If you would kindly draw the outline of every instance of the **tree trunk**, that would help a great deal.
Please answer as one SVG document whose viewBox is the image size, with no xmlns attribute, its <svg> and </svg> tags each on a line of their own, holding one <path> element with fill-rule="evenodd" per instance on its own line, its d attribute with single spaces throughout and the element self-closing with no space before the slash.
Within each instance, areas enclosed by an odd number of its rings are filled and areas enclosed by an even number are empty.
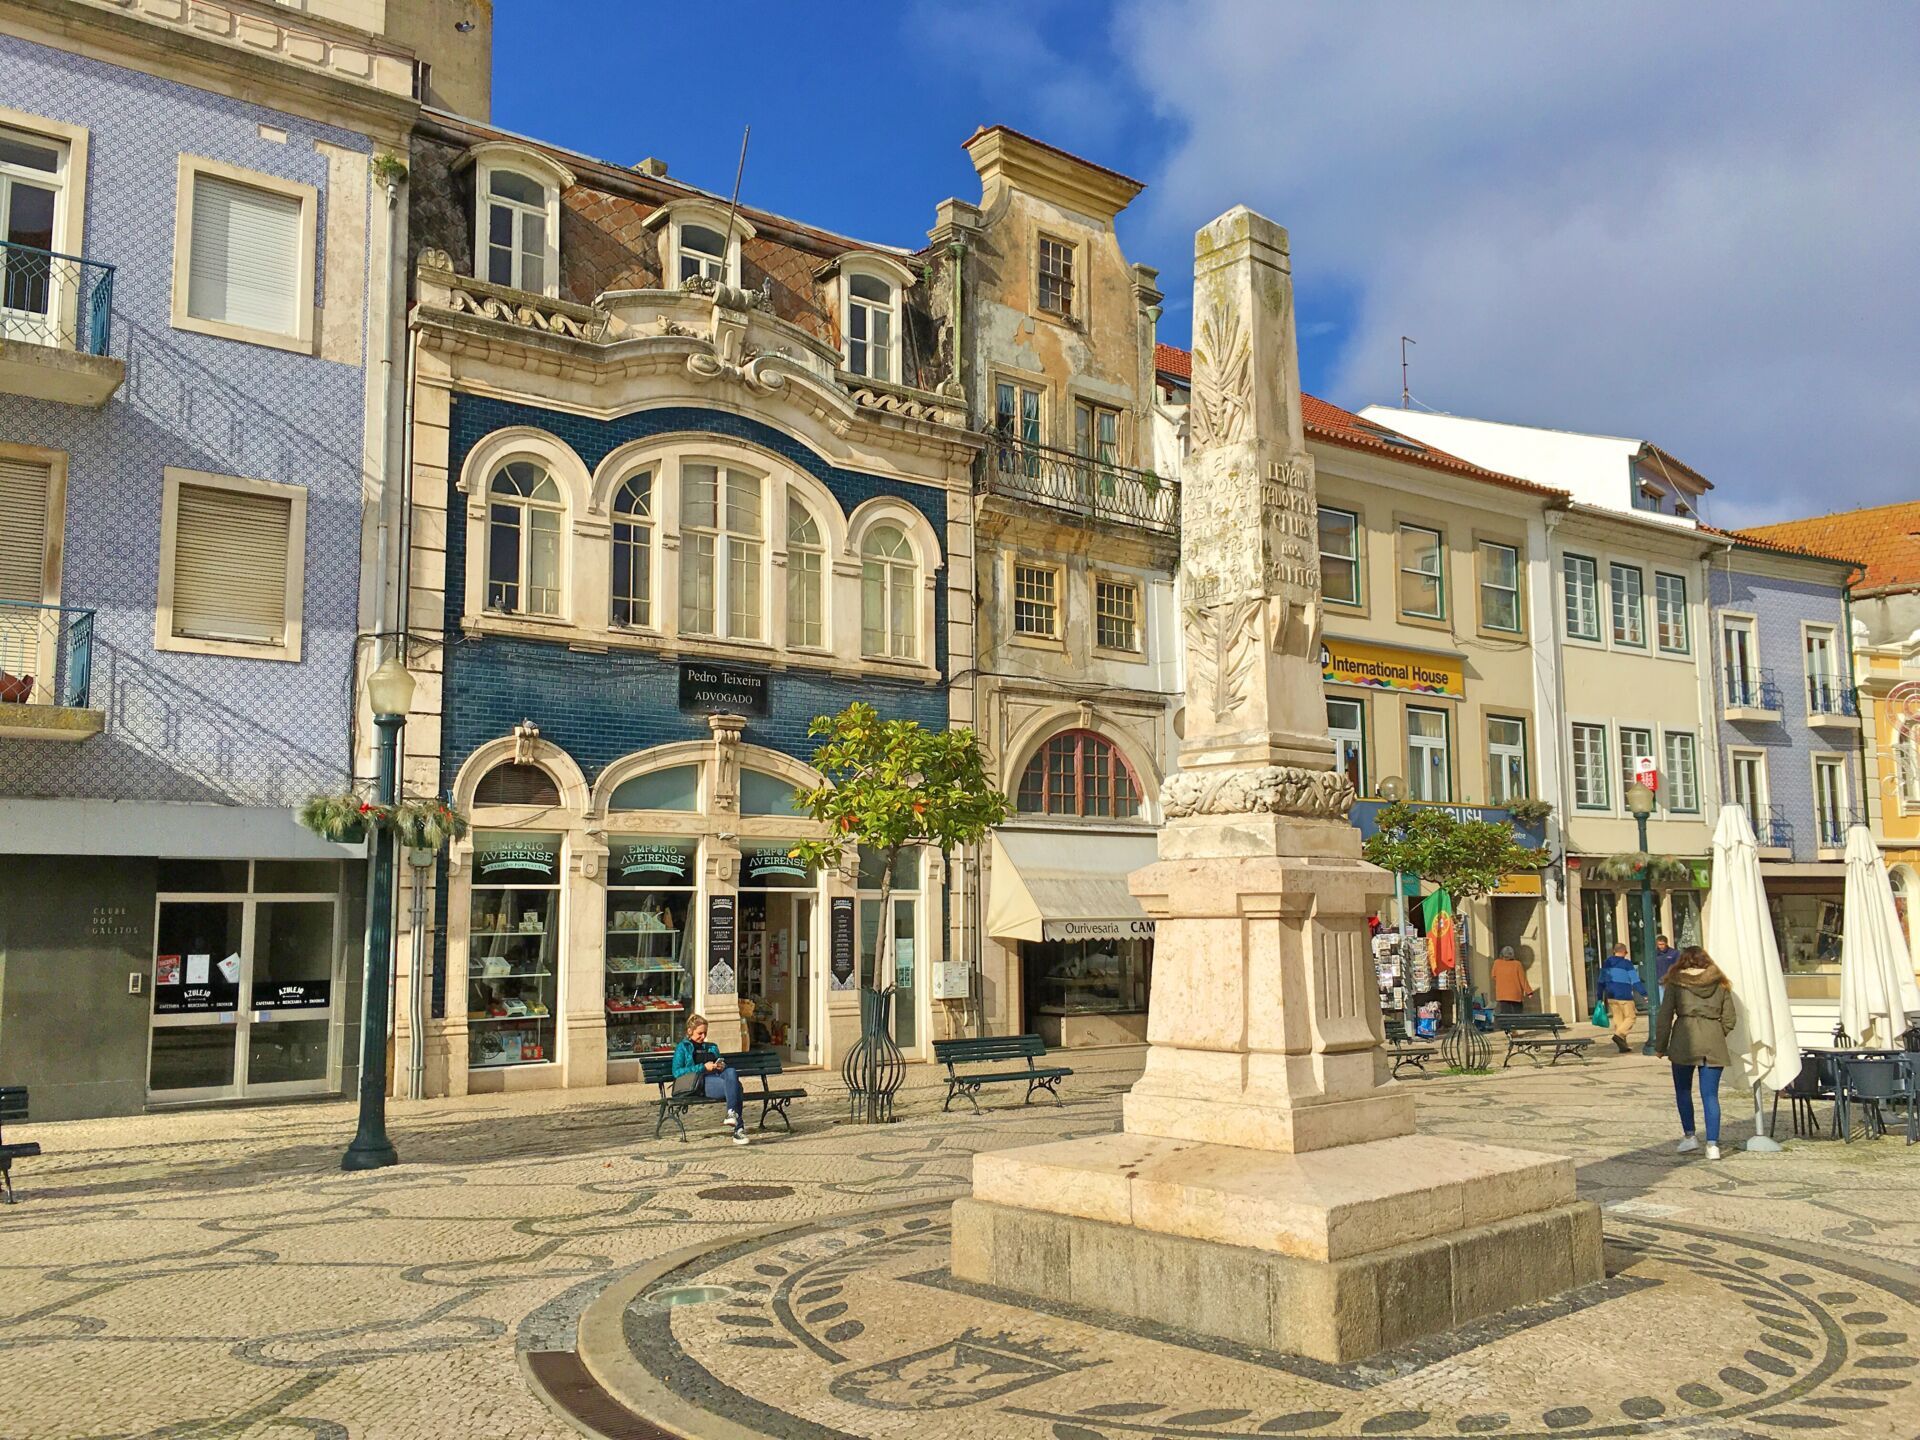
<svg viewBox="0 0 1920 1440">
<path fill-rule="evenodd" d="M 888 973 L 885 964 L 888 954 L 892 925 L 890 911 L 893 869 L 900 846 L 886 852 L 880 895 L 880 912 L 876 931 L 872 983 L 871 989 L 880 990 L 887 987 L 881 982 Z"/>
</svg>

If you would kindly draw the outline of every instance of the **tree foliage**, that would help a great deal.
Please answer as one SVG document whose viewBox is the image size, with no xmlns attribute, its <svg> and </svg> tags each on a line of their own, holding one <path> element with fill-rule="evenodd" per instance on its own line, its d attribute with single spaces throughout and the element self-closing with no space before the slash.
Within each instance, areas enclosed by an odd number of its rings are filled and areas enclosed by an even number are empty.
<svg viewBox="0 0 1920 1440">
<path fill-rule="evenodd" d="M 1010 799 L 990 782 L 974 736 L 970 730 L 931 731 L 910 720 L 882 720 L 873 706 L 857 701 L 835 716 L 813 719 L 808 735 L 822 739 L 812 761 L 826 783 L 796 790 L 795 806 L 828 829 L 832 838 L 802 842 L 791 852 L 812 866 L 838 866 L 848 846 L 864 846 L 882 860 L 881 915 L 886 916 L 896 858 L 903 849 L 927 846 L 945 853 L 956 846 L 976 843 L 1012 812 Z M 875 982 L 887 973 L 885 955 L 893 927 L 884 921 L 878 926 L 874 960 Z"/>
<path fill-rule="evenodd" d="M 1506 875 L 1544 869 L 1549 862 L 1548 851 L 1519 845 L 1509 823 L 1460 820 L 1444 808 L 1401 803 L 1382 806 L 1376 817 L 1377 832 L 1366 840 L 1363 853 L 1369 861 L 1397 874 L 1413 874 L 1447 891 L 1457 902 L 1479 898 L 1497 889 Z"/>
</svg>

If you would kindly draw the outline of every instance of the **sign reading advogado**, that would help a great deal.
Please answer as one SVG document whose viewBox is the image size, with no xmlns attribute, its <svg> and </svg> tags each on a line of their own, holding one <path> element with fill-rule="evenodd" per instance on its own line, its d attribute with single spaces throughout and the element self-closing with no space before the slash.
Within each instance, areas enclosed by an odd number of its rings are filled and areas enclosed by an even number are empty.
<svg viewBox="0 0 1920 1440">
<path fill-rule="evenodd" d="M 767 674 L 763 672 L 708 662 L 681 662 L 679 669 L 679 708 L 684 712 L 699 714 L 734 714 L 764 716 L 769 713 Z"/>
<path fill-rule="evenodd" d="M 549 832 L 487 831 L 476 834 L 473 847 L 473 875 L 475 884 L 486 886 L 535 886 L 557 884 L 560 871 L 561 835 Z"/>
</svg>

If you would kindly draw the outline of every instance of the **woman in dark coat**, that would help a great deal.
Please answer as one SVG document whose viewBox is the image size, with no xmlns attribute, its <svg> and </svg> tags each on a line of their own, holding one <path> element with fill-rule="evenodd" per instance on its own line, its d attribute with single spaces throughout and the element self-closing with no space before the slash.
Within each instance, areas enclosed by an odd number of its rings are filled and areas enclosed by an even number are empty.
<svg viewBox="0 0 1920 1440">
<path fill-rule="evenodd" d="M 1656 1052 L 1671 1061 L 1677 1107 L 1684 1134 L 1676 1149 L 1683 1154 L 1698 1149 L 1693 1104 L 1694 1075 L 1697 1069 L 1706 1130 L 1706 1155 L 1709 1160 L 1719 1160 L 1720 1112 L 1718 1093 L 1721 1074 L 1729 1061 L 1726 1039 L 1735 1022 L 1735 1002 L 1729 983 L 1707 953 L 1699 947 L 1687 947 L 1668 971 L 1655 1027 Z"/>
</svg>

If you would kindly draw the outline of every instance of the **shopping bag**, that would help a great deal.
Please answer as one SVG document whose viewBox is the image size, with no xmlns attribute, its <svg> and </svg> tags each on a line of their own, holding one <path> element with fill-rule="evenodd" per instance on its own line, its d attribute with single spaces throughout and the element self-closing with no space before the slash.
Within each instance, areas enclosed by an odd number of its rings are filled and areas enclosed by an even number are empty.
<svg viewBox="0 0 1920 1440">
<path fill-rule="evenodd" d="M 1596 1000 L 1591 1018 L 1594 1027 L 1605 1029 L 1610 1027 L 1610 1019 L 1604 999 Z"/>
</svg>

